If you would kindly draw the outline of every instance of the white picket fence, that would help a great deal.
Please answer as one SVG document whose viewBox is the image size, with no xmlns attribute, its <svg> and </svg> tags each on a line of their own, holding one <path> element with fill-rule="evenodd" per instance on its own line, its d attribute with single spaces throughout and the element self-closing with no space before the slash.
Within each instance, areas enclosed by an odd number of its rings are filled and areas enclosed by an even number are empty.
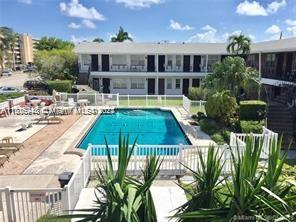
<svg viewBox="0 0 296 222">
<path fill-rule="evenodd" d="M 78 102 L 81 100 L 87 100 L 89 106 L 100 106 L 133 107 L 171 107 L 169 106 L 178 107 L 183 107 L 187 112 L 191 112 L 193 110 L 202 110 L 202 109 L 206 101 L 193 101 L 189 99 L 183 95 L 129 95 L 109 94 L 97 93 L 94 92 L 90 93 L 76 93 L 78 94 L 70 93 L 59 93 L 58 102 L 67 102 L 69 98 L 73 98 L 74 102 Z"/>
<path fill-rule="evenodd" d="M 92 163 L 90 150 L 86 150 L 86 151 L 81 159 L 81 162 L 76 172 L 74 173 L 69 182 L 64 188 L 28 189 L 18 189 L 6 187 L 7 188 L 0 188 L 0 222 L 33 222 L 42 216 L 48 214 L 60 215 L 63 214 L 70 214 L 74 208 L 78 201 L 82 189 L 86 186 L 91 174 L 91 163 Z"/>
</svg>

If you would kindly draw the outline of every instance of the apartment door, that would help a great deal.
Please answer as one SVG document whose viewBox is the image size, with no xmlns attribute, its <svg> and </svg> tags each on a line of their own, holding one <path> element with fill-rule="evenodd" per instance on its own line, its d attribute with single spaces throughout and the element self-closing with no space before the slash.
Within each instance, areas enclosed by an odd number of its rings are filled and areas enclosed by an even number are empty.
<svg viewBox="0 0 296 222">
<path fill-rule="evenodd" d="M 161 78 L 159 79 L 158 80 L 158 94 L 160 95 L 164 95 L 165 93 L 165 79 Z"/>
<path fill-rule="evenodd" d="M 147 60 L 147 71 L 150 72 L 155 72 L 155 56 L 153 55 L 148 55 Z"/>
<path fill-rule="evenodd" d="M 183 72 L 190 72 L 190 56 L 188 55 L 184 55 L 183 60 Z"/>
<path fill-rule="evenodd" d="M 193 72 L 200 72 L 201 71 L 200 67 L 201 61 L 201 56 L 199 56 L 195 55 L 194 57 L 193 68 Z"/>
<path fill-rule="evenodd" d="M 102 55 L 102 71 L 109 71 L 109 55 Z"/>
<path fill-rule="evenodd" d="M 200 79 L 192 79 L 192 87 L 200 87 Z"/>
<path fill-rule="evenodd" d="M 99 86 L 99 79 L 95 78 L 94 80 L 93 78 L 93 89 L 97 91 L 99 91 L 100 87 Z"/>
<path fill-rule="evenodd" d="M 159 55 L 158 58 L 158 71 L 160 72 L 164 72 L 165 70 L 165 55 Z"/>
<path fill-rule="evenodd" d="M 183 95 L 187 96 L 188 94 L 189 83 L 189 79 L 183 79 L 183 86 L 182 91 Z"/>
<path fill-rule="evenodd" d="M 110 79 L 108 78 L 103 78 L 103 93 L 110 93 Z"/>
<path fill-rule="evenodd" d="M 91 71 L 98 71 L 98 55 L 96 54 L 92 54 L 91 57 Z"/>
<path fill-rule="evenodd" d="M 155 79 L 148 79 L 148 94 L 150 95 L 154 95 L 155 93 Z"/>
</svg>

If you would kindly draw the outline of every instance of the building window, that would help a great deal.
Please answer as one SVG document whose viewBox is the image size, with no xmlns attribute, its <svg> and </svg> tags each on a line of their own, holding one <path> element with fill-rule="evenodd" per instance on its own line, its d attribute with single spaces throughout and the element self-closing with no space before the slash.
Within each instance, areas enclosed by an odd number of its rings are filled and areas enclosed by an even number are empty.
<svg viewBox="0 0 296 222">
<path fill-rule="evenodd" d="M 173 56 L 172 55 L 168 55 L 167 58 L 167 66 L 171 68 L 173 67 Z"/>
<path fill-rule="evenodd" d="M 176 58 L 176 67 L 181 67 L 181 64 L 182 60 L 181 55 L 177 55 Z"/>
<path fill-rule="evenodd" d="M 131 65 L 134 66 L 144 66 L 145 64 L 145 56 L 141 55 L 132 55 L 131 58 Z"/>
<path fill-rule="evenodd" d="M 180 79 L 176 79 L 175 86 L 176 89 L 180 89 L 182 87 L 180 86 L 181 82 Z"/>
<path fill-rule="evenodd" d="M 167 79 L 167 89 L 172 89 L 172 79 Z"/>
<path fill-rule="evenodd" d="M 127 83 L 126 79 L 114 79 L 112 80 L 113 84 L 113 89 L 127 89 Z"/>
<path fill-rule="evenodd" d="M 112 65 L 125 65 L 127 64 L 127 60 L 125 55 L 112 55 Z"/>
<path fill-rule="evenodd" d="M 89 55 L 83 55 L 85 54 L 81 55 L 82 65 L 86 66 L 90 65 L 91 61 L 91 60 Z"/>
<path fill-rule="evenodd" d="M 275 63 L 276 58 L 276 54 L 272 53 L 273 54 L 267 54 L 266 57 L 266 67 L 273 67 Z"/>
<path fill-rule="evenodd" d="M 219 56 L 213 55 L 209 55 L 208 58 L 208 63 L 207 72 L 211 72 L 213 71 L 213 67 L 215 63 L 219 62 L 220 58 Z"/>
<path fill-rule="evenodd" d="M 145 87 L 145 80 L 143 79 L 131 79 L 131 89 L 144 89 Z"/>
</svg>

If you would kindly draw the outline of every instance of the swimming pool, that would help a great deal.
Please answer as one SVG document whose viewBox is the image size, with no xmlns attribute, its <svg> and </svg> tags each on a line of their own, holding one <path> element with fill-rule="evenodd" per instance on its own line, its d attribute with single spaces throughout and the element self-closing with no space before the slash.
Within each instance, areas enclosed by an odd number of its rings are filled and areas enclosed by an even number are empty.
<svg viewBox="0 0 296 222">
<path fill-rule="evenodd" d="M 121 131 L 123 135 L 129 135 L 130 139 L 129 141 L 131 145 L 138 135 L 137 143 L 140 145 L 177 145 L 181 144 L 186 145 L 191 145 L 191 144 L 178 123 L 171 111 L 167 111 L 158 109 L 115 109 L 115 114 L 103 114 L 96 120 L 91 128 L 78 146 L 79 148 L 86 149 L 88 144 L 99 145 L 105 145 L 105 136 L 109 145 L 117 145 L 119 133 Z"/>
</svg>

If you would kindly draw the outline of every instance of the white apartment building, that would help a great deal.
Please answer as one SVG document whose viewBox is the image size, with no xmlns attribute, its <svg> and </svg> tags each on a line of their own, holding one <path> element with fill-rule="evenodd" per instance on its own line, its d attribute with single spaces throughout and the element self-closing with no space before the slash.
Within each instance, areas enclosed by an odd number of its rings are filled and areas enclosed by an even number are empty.
<svg viewBox="0 0 296 222">
<path fill-rule="evenodd" d="M 84 77 L 92 88 L 103 93 L 136 94 L 156 94 L 179 95 L 183 94 L 187 95 L 189 87 L 198 87 L 204 77 L 212 72 L 213 65 L 229 54 L 226 52 L 227 43 L 108 43 L 82 42 L 75 47 L 75 51 L 78 55 L 79 71 L 80 77 Z M 262 81 L 266 84 L 275 85 L 277 81 L 289 78 L 296 80 L 296 38 L 286 39 L 266 42 L 254 43 L 251 47 L 251 53 L 246 60 L 247 64 L 258 69 L 263 78 Z"/>
</svg>

